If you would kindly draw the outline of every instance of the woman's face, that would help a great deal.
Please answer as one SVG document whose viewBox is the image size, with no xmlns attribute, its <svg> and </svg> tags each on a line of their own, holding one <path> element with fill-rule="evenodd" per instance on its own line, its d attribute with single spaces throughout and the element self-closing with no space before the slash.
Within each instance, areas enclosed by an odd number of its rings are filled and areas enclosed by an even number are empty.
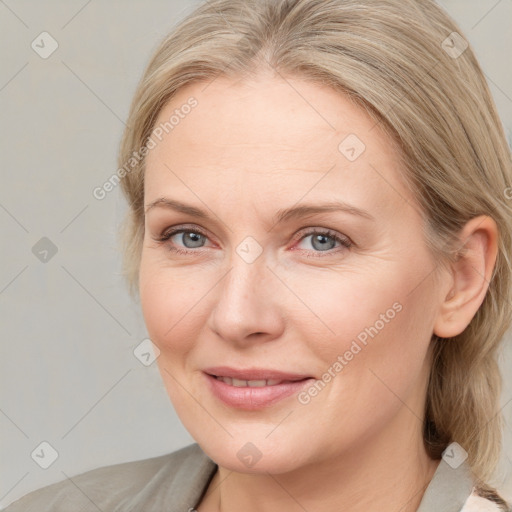
<svg viewBox="0 0 512 512">
<path fill-rule="evenodd" d="M 170 397 L 185 427 L 212 459 L 222 466 L 236 471 L 281 473 L 332 457 L 361 453 L 367 447 L 421 434 L 429 360 L 429 343 L 444 291 L 434 278 L 436 265 L 424 242 L 421 217 L 411 195 L 401 181 L 399 160 L 389 140 L 366 114 L 337 91 L 295 78 L 284 79 L 261 75 L 253 81 L 234 81 L 222 76 L 209 84 L 197 83 L 183 88 L 159 114 L 153 138 L 157 145 L 148 153 L 145 180 L 145 234 L 140 271 L 141 304 L 150 337 L 160 351 L 157 363 Z"/>
</svg>

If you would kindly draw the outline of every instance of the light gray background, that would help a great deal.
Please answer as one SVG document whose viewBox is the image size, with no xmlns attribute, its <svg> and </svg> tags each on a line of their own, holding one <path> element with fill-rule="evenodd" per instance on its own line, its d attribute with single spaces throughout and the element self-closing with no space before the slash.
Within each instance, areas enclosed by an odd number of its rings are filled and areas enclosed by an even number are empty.
<svg viewBox="0 0 512 512">
<path fill-rule="evenodd" d="M 147 368 L 134 357 L 133 349 L 147 336 L 138 304 L 132 303 L 120 275 L 120 257 L 116 243 L 116 230 L 125 209 L 119 187 L 100 202 L 91 193 L 116 171 L 116 152 L 134 88 L 153 49 L 173 25 L 199 3 L 191 0 L 116 1 L 54 0 L 48 2 L 0 0 L 0 41 L 1 45 L 0 94 L 2 157 L 2 187 L 0 193 L 0 223 L 2 230 L 0 281 L 0 303 L 2 319 L 0 420 L 1 440 L 0 503 L 2 507 L 31 490 L 99 466 L 160 455 L 193 442 L 176 417 L 154 364 Z M 512 30 L 512 0 L 444 0 L 440 2 L 458 22 L 480 58 L 510 141 L 512 132 Z M 507 421 L 504 453 L 495 481 L 505 496 L 512 499 L 512 351 L 508 342 L 501 363 L 507 378 L 502 400 Z M 49 32 L 60 46 L 48 59 L 42 59 L 30 46 L 43 30 Z M 44 440 L 58 451 L 58 459 L 46 470 L 35 463 L 30 454 Z M 44 236 L 56 245 L 58 252 L 45 263 L 36 258 L 31 249 Z"/>
</svg>

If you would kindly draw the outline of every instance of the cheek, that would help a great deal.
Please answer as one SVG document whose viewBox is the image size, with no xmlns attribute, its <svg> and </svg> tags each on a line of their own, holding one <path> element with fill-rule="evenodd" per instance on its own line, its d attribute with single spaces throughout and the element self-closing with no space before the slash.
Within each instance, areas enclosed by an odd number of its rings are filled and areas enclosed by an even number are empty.
<svg viewBox="0 0 512 512">
<path fill-rule="evenodd" d="M 356 391 L 356 396 L 374 402 L 376 397 L 390 394 L 383 385 L 378 385 L 378 376 L 395 390 L 405 392 L 422 371 L 430 341 L 434 316 L 431 283 L 427 280 L 417 287 L 418 280 L 415 271 L 406 274 L 402 268 L 395 267 L 376 275 L 370 272 L 366 274 L 354 273 L 322 280 L 318 279 L 314 287 L 300 288 L 297 280 L 297 288 L 314 314 L 309 312 L 303 317 L 295 316 L 295 326 L 299 324 L 303 334 L 302 338 L 309 346 L 309 351 L 317 362 L 316 369 L 329 383 L 330 391 L 326 394 L 343 392 L 345 398 L 347 389 Z"/>
<path fill-rule="evenodd" d="M 141 306 L 147 329 L 151 339 L 164 354 L 172 350 L 173 352 L 186 350 L 193 342 L 195 329 L 199 323 L 198 318 L 204 305 L 201 300 L 205 295 L 205 286 L 197 284 L 202 281 L 192 272 L 192 268 L 179 270 L 170 268 L 162 269 L 160 265 L 152 264 L 150 258 L 142 256 L 139 281 Z"/>
<path fill-rule="evenodd" d="M 310 343 L 310 350 L 326 362 L 349 349 L 352 341 L 357 339 L 363 345 L 376 331 L 380 333 L 389 330 L 389 326 L 400 321 L 399 317 L 405 306 L 407 292 L 411 289 L 408 278 L 388 268 L 385 272 L 371 272 L 349 271 L 341 273 L 330 272 L 323 275 L 317 274 L 294 276 L 287 280 L 294 291 L 296 304 L 293 308 L 294 314 L 294 328 L 300 326 L 304 341 Z"/>
<path fill-rule="evenodd" d="M 351 287 L 340 289 L 336 282 L 324 288 L 327 294 L 314 294 L 309 296 L 319 308 L 319 314 L 334 332 L 323 336 L 315 336 L 310 326 L 304 339 L 309 345 L 309 351 L 321 382 L 307 390 L 297 398 L 301 406 L 297 418 L 324 417 L 327 424 L 344 426 L 331 434 L 342 446 L 354 444 L 358 438 L 367 436 L 384 427 L 407 403 L 407 408 L 421 416 L 424 388 L 428 375 L 428 362 L 427 354 L 430 338 L 431 321 L 428 310 L 428 289 L 423 288 L 411 293 L 413 277 L 396 272 L 383 275 L 380 280 L 367 280 L 358 275 L 350 282 Z M 413 425 L 418 419 L 412 414 L 406 413 Z M 302 328 L 307 330 L 307 323 L 303 322 Z"/>
</svg>

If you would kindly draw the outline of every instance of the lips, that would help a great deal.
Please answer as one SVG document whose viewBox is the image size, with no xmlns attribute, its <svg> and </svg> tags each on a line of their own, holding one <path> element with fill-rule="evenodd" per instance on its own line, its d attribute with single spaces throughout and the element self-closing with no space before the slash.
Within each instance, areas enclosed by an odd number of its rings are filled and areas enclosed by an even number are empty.
<svg viewBox="0 0 512 512">
<path fill-rule="evenodd" d="M 308 384 L 313 377 L 303 374 L 282 372 L 276 370 L 256 368 L 248 369 L 238 369 L 227 367 L 215 367 L 203 370 L 213 395 L 229 406 L 248 410 L 259 409 L 270 406 L 283 399 L 299 391 Z"/>
</svg>

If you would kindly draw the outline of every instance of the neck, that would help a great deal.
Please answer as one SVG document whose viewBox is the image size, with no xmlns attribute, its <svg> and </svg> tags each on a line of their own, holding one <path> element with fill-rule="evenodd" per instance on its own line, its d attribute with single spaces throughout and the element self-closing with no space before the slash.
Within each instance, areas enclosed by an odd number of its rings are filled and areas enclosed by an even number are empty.
<svg viewBox="0 0 512 512">
<path fill-rule="evenodd" d="M 360 512 L 369 510 L 411 512 L 416 511 L 439 463 L 429 458 L 423 445 L 421 422 L 405 407 L 395 420 L 409 436 L 397 435 L 396 424 L 372 439 L 365 439 L 358 446 L 339 454 L 331 454 L 322 459 L 285 474 L 246 474 L 234 472 L 219 467 L 198 510 L 200 512 L 232 512 L 242 510 L 249 512 L 275 512 L 285 510 L 289 512 L 303 512 L 309 510 Z"/>
</svg>

